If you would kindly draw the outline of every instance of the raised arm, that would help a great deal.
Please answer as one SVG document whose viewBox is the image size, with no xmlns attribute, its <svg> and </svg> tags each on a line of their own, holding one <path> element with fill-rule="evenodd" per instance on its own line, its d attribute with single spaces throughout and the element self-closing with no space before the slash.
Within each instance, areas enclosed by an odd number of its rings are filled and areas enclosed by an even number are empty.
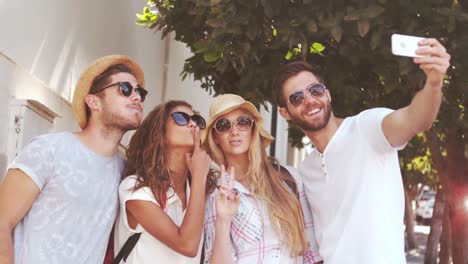
<svg viewBox="0 0 468 264">
<path fill-rule="evenodd" d="M 29 210 L 40 192 L 39 188 L 29 176 L 19 169 L 10 169 L 7 173 L 2 184 L 0 186 L 0 264 L 14 264 L 14 258 L 13 243 L 12 234 L 13 230 L 17 224 L 25 215 Z"/>
<path fill-rule="evenodd" d="M 208 154 L 200 148 L 200 139 L 199 130 L 197 127 L 194 134 L 194 140 L 195 144 L 193 153 L 191 157 L 187 157 L 187 164 L 192 176 L 190 196 L 184 218 L 180 227 L 176 225 L 168 215 L 160 207 L 149 201 L 135 200 L 127 201 L 126 205 L 128 214 L 132 217 L 148 232 L 154 237 L 175 251 L 189 257 L 194 257 L 197 255 L 202 235 L 204 217 L 205 201 L 205 192 L 206 180 L 211 160 Z"/>
<path fill-rule="evenodd" d="M 421 57 L 413 59 L 415 63 L 419 64 L 421 68 L 427 76 L 425 86 L 419 91 L 418 91 L 409 105 L 403 108 L 397 110 L 386 116 L 383 121 L 382 126 L 383 131 L 390 144 L 394 146 L 400 146 L 404 144 L 412 138 L 417 133 L 430 129 L 438 113 L 442 98 L 442 91 L 443 79 L 450 64 L 450 56 L 446 51 L 445 47 L 439 43 L 436 39 L 424 39 L 419 42 L 420 47 L 417 52 Z"/>
<path fill-rule="evenodd" d="M 227 182 L 224 165 L 221 165 L 221 185 L 218 193 L 216 197 L 216 204 L 215 202 L 216 209 L 215 232 L 214 244 L 209 263 L 214 264 L 233 264 L 233 257 L 230 238 L 231 222 L 236 212 L 239 205 L 239 195 L 233 188 L 235 177 L 234 167 L 231 167 L 230 174 L 230 180 Z"/>
</svg>

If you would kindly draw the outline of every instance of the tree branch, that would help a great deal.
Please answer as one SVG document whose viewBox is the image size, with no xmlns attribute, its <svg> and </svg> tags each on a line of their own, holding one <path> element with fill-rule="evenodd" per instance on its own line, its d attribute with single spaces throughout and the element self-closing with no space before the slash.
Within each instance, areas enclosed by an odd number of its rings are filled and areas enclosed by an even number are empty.
<svg viewBox="0 0 468 264">
<path fill-rule="evenodd" d="M 428 146 L 431 152 L 431 157 L 434 166 L 441 175 L 446 169 L 446 161 L 444 157 L 442 156 L 441 149 L 442 144 L 437 134 L 434 130 L 436 129 L 434 128 L 433 128 L 423 133 L 425 134 Z"/>
</svg>

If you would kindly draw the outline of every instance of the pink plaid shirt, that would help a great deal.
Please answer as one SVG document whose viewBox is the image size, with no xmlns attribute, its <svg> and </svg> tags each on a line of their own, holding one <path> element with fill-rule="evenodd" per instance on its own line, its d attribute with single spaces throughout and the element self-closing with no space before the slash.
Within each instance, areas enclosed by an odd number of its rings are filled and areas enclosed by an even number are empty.
<svg viewBox="0 0 468 264">
<path fill-rule="evenodd" d="M 322 260 L 319 254 L 318 245 L 316 241 L 311 211 L 304 193 L 302 181 L 295 170 L 289 166 L 287 168 L 296 180 L 299 192 L 300 202 L 303 210 L 305 226 L 306 238 L 308 241 L 309 247 L 303 256 L 291 257 L 288 247 L 282 245 L 279 238 L 274 231 L 273 227 L 269 220 L 266 204 L 262 201 L 258 199 L 239 183 L 235 181 L 234 186 L 240 193 L 240 204 L 236 214 L 233 219 L 231 225 L 231 250 L 233 254 L 234 263 L 255 264 L 253 263 L 284 264 L 315 263 Z M 211 256 L 214 244 L 216 212 L 215 203 L 217 190 L 208 197 L 206 204 L 204 229 L 205 233 L 205 256 L 204 263 L 208 264 Z"/>
</svg>

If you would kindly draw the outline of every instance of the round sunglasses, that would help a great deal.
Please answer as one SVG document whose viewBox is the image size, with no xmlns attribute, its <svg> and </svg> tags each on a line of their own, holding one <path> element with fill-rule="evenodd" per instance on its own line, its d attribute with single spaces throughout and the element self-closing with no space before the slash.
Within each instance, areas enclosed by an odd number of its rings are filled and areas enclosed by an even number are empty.
<svg viewBox="0 0 468 264">
<path fill-rule="evenodd" d="M 305 93 L 306 91 L 311 95 L 317 98 L 322 97 L 325 93 L 326 88 L 324 84 L 320 83 L 314 83 L 305 88 L 305 89 L 293 92 L 288 98 L 289 102 L 292 106 L 297 107 L 303 103 L 305 99 Z"/>
<path fill-rule="evenodd" d="M 130 82 L 117 82 L 101 88 L 94 91 L 91 91 L 90 94 L 95 94 L 102 91 L 107 88 L 117 85 L 119 86 L 119 89 L 122 96 L 129 97 L 132 93 L 135 89 L 135 93 L 139 95 L 141 99 L 141 102 L 144 102 L 147 94 L 149 92 L 139 85 L 135 86 L 134 88 Z"/>
<path fill-rule="evenodd" d="M 202 129 L 206 128 L 206 124 L 205 120 L 202 116 L 197 114 L 191 115 L 188 114 L 184 112 L 174 112 L 170 114 L 176 124 L 182 126 L 183 126 L 187 125 L 190 121 L 191 119 L 195 124 L 195 125 L 201 129 Z"/>
<path fill-rule="evenodd" d="M 233 123 L 239 130 L 243 131 L 246 131 L 250 129 L 253 125 L 254 121 L 251 116 L 247 115 L 240 115 L 233 121 L 228 120 L 230 119 L 224 118 L 219 118 L 215 123 L 214 128 L 218 133 L 223 134 L 227 133 L 231 131 L 233 127 Z"/>
</svg>

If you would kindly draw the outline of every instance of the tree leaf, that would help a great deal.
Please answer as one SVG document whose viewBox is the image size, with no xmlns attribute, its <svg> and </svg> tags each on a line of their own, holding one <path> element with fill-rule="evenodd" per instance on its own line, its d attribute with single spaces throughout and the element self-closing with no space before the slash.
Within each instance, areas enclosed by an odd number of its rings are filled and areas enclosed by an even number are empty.
<svg viewBox="0 0 468 264">
<path fill-rule="evenodd" d="M 332 27 L 331 32 L 332 37 L 339 43 L 341 40 L 343 31 L 341 26 L 338 24 L 336 24 L 336 25 Z"/>
<path fill-rule="evenodd" d="M 300 49 L 296 47 L 297 48 L 293 48 L 293 55 L 296 56 L 300 54 L 301 53 L 301 49 Z"/>
<path fill-rule="evenodd" d="M 136 16 L 140 21 L 147 21 L 147 19 L 146 15 L 140 14 L 137 13 Z"/>
<path fill-rule="evenodd" d="M 249 40 L 253 41 L 257 35 L 257 30 L 255 29 L 257 29 L 255 25 L 248 25 L 247 28 L 246 32 L 245 32 Z M 242 30 L 241 31 L 242 33 Z"/>
<path fill-rule="evenodd" d="M 173 6 L 170 0 L 164 0 L 163 2 L 163 6 L 165 9 L 169 9 Z"/>
<path fill-rule="evenodd" d="M 452 12 L 450 8 L 441 8 L 437 10 L 441 15 L 448 16 L 452 15 Z"/>
<path fill-rule="evenodd" d="M 276 37 L 278 34 L 278 32 L 276 28 L 273 28 L 272 31 L 273 36 Z"/>
<path fill-rule="evenodd" d="M 381 34 L 378 32 L 373 32 L 372 36 L 371 34 L 370 44 L 371 50 L 375 50 L 377 48 L 381 41 Z"/>
<path fill-rule="evenodd" d="M 210 18 L 208 19 L 207 19 L 205 23 L 210 26 L 214 28 L 218 28 L 222 26 L 223 26 L 224 22 L 222 19 L 216 18 Z"/>
<path fill-rule="evenodd" d="M 159 17 L 159 15 L 157 14 L 153 14 L 150 19 L 151 23 L 152 22 L 158 21 L 157 20 Z"/>
<path fill-rule="evenodd" d="M 364 14 L 367 18 L 374 18 L 382 14 L 385 10 L 385 8 L 381 6 L 377 5 L 375 5 L 370 7 L 369 7 L 365 9 Z"/>
<path fill-rule="evenodd" d="M 318 27 L 316 22 L 313 20 L 309 21 L 307 24 L 307 28 L 309 32 L 314 33 L 318 31 Z"/>
<path fill-rule="evenodd" d="M 310 49 L 309 49 L 311 54 L 319 53 L 319 54 L 325 50 L 325 46 L 323 44 L 316 42 L 315 42 L 311 44 Z"/>
<path fill-rule="evenodd" d="M 208 63 L 217 61 L 220 57 L 220 53 L 213 51 L 208 51 L 204 53 L 204 58 L 205 62 L 209 62 Z"/>
<path fill-rule="evenodd" d="M 265 13 L 266 16 L 270 18 L 273 17 L 274 14 L 273 9 L 271 5 L 270 0 L 262 0 L 260 1 L 263 7 L 263 9 Z"/>
<path fill-rule="evenodd" d="M 246 54 L 250 53 L 251 49 L 251 47 L 250 42 L 241 42 L 239 45 L 239 46 L 245 54 Z"/>
<path fill-rule="evenodd" d="M 293 48 L 292 50 L 288 51 L 284 58 L 287 60 L 289 60 L 294 57 L 295 57 L 299 54 L 300 54 L 301 51 L 297 48 Z"/>
<path fill-rule="evenodd" d="M 363 37 L 368 33 L 370 28 L 370 24 L 368 20 L 366 19 L 364 20 L 362 20 L 358 21 L 357 25 L 358 29 L 358 32 L 361 37 Z"/>
<path fill-rule="evenodd" d="M 289 21 L 289 25 L 293 27 L 297 27 L 297 26 L 301 25 L 301 21 L 298 19 L 293 19 Z"/>
<path fill-rule="evenodd" d="M 238 35 L 242 33 L 243 33 L 243 31 L 240 25 L 235 25 L 237 26 L 229 26 L 225 29 L 225 33 L 229 33 L 231 34 Z"/>
<path fill-rule="evenodd" d="M 356 21 L 360 19 L 364 11 L 359 9 L 349 12 L 346 16 L 345 15 L 343 19 L 348 22 L 352 21 Z"/>
<path fill-rule="evenodd" d="M 147 21 L 138 20 L 137 22 L 136 20 L 136 25 L 142 26 L 146 26 Z"/>
<path fill-rule="evenodd" d="M 195 53 L 203 53 L 211 49 L 212 47 L 212 46 L 209 40 L 203 39 L 202 39 L 198 41 L 193 43 L 192 45 L 193 49 L 194 47 Z"/>
<path fill-rule="evenodd" d="M 456 20 L 455 16 L 449 16 L 448 18 L 447 27 L 447 31 L 450 33 L 454 32 L 456 27 Z"/>
</svg>

